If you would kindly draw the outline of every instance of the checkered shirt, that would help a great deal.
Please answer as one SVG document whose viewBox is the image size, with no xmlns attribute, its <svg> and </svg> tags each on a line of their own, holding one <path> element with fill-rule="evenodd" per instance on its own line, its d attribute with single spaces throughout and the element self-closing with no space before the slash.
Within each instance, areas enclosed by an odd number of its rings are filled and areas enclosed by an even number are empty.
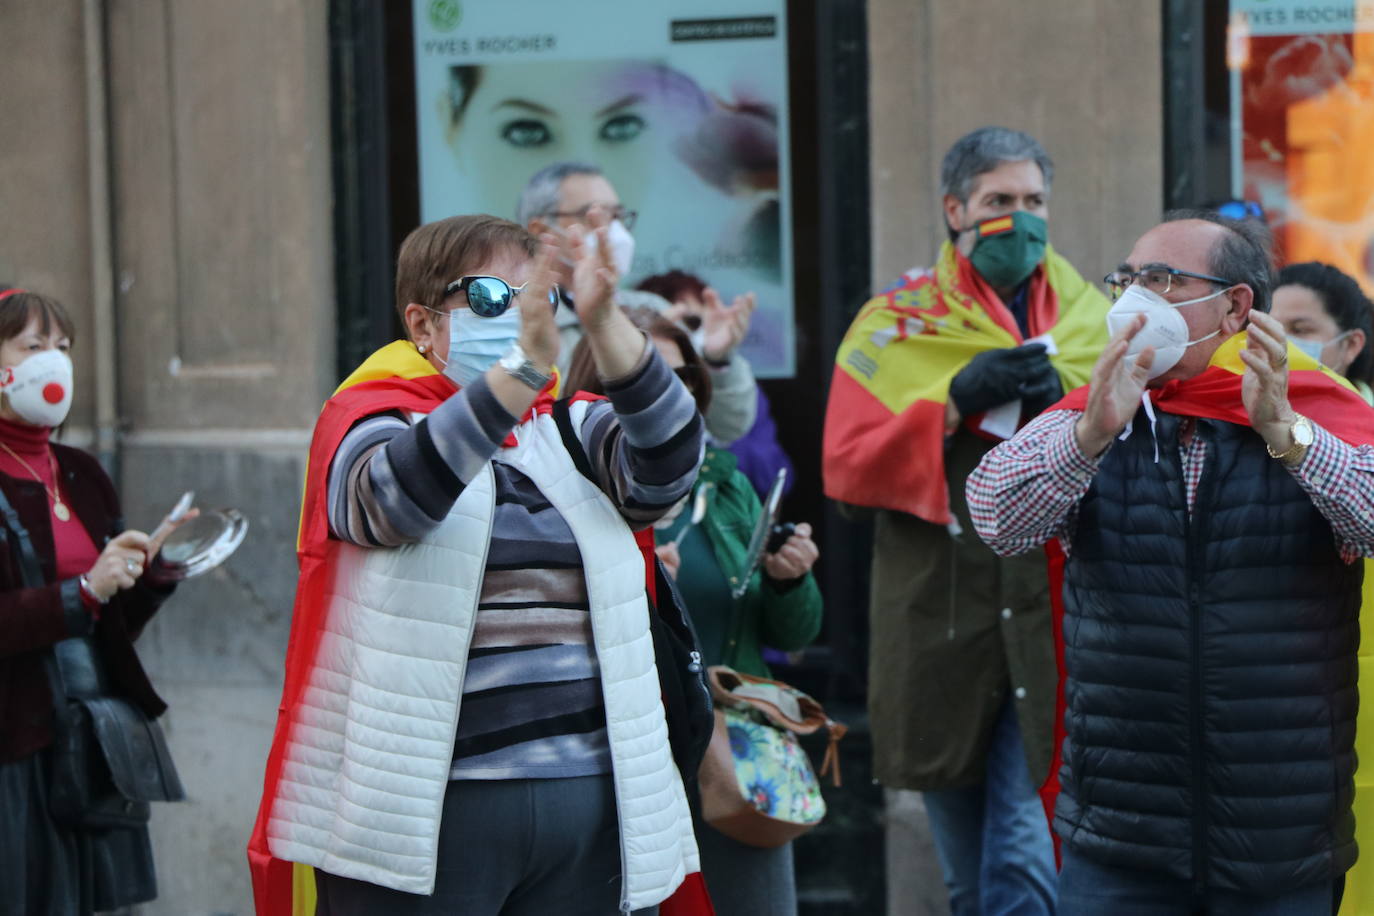
<svg viewBox="0 0 1374 916">
<path fill-rule="evenodd" d="M 972 523 L 985 542 L 1002 557 L 1030 551 L 1052 538 L 1058 538 L 1066 551 L 1070 551 L 1078 502 L 1086 494 L 1102 457 L 1084 457 L 1075 439 L 1074 426 L 1082 411 L 1061 410 L 1044 413 L 1017 434 L 988 453 L 967 481 L 967 497 Z M 1314 440 L 1300 464 L 1288 469 L 1332 527 L 1344 562 L 1350 563 L 1361 557 L 1374 556 L 1374 446 L 1350 446 L 1314 423 Z M 1206 457 L 1206 442 L 1194 435 L 1181 452 L 1188 509 L 1191 514 Z"/>
</svg>

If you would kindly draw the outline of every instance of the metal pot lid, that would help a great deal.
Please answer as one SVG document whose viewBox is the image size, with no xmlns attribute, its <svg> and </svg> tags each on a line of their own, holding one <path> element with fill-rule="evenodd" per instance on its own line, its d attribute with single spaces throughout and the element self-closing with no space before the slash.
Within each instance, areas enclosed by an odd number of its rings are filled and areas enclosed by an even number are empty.
<svg viewBox="0 0 1374 916">
<path fill-rule="evenodd" d="M 166 537 L 160 552 L 160 560 L 180 579 L 198 576 L 216 567 L 233 554 L 245 538 L 248 527 L 247 519 L 236 509 L 202 510 L 199 516 L 182 524 Z"/>
</svg>

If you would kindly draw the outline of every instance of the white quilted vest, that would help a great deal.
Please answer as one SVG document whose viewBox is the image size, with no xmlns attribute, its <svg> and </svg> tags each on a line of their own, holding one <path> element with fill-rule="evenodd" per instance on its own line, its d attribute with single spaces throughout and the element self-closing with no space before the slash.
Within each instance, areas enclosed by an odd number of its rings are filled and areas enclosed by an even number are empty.
<svg viewBox="0 0 1374 916">
<path fill-rule="evenodd" d="M 418 543 L 398 548 L 373 549 L 337 544 L 334 581 L 316 661 L 288 737 L 282 774 L 267 830 L 273 856 L 414 894 L 433 893 L 440 819 L 460 711 L 465 670 L 494 512 L 494 481 L 489 463 L 464 490 L 445 521 Z M 525 473 L 567 521 L 581 550 L 603 691 L 620 826 L 623 871 L 622 911 L 657 905 L 700 865 L 684 788 L 670 753 L 648 620 L 643 556 L 610 499 L 577 471 L 551 416 L 541 415 L 516 427 L 517 446 L 501 449 L 494 458 Z M 572 405 L 573 427 L 579 426 L 588 404 Z"/>
</svg>

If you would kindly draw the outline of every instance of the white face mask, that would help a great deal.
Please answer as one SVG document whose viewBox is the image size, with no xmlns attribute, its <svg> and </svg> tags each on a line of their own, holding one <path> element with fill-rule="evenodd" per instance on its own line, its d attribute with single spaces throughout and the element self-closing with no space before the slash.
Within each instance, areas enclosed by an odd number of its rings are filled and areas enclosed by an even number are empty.
<svg viewBox="0 0 1374 916">
<path fill-rule="evenodd" d="M 481 317 L 468 308 L 455 308 L 449 312 L 449 341 L 447 359 L 439 358 L 444 364 L 443 374 L 462 387 L 466 387 L 487 371 L 507 352 L 517 339 L 520 331 L 520 314 L 518 305 L 512 304 L 503 314 L 489 318 Z"/>
<path fill-rule="evenodd" d="M 1354 329 L 1340 333 L 1328 341 L 1311 340 L 1289 336 L 1288 340 L 1296 347 L 1321 365 L 1327 365 L 1322 358 L 1326 347 L 1336 344 L 1350 335 Z"/>
<path fill-rule="evenodd" d="M 620 220 L 616 219 L 611 222 L 607 228 L 607 237 L 613 263 L 619 275 L 622 279 L 628 275 L 631 269 L 635 250 L 635 240 L 633 236 Z M 588 231 L 584 239 L 590 253 L 598 251 L 599 241 L 595 232 Z"/>
<path fill-rule="evenodd" d="M 1112 305 L 1106 317 L 1109 333 L 1114 336 L 1131 323 L 1137 314 L 1144 313 L 1147 320 L 1145 325 L 1130 342 L 1127 355 L 1134 357 L 1148 347 L 1154 347 L 1154 359 L 1148 373 L 1148 379 L 1154 379 L 1173 368 L 1182 358 L 1187 348 L 1216 336 L 1220 333 L 1220 329 L 1195 340 L 1188 340 L 1188 329 L 1186 321 L 1176 309 L 1211 300 L 1228 291 L 1230 287 L 1205 296 L 1177 303 L 1171 303 L 1160 295 L 1137 284 L 1131 284 Z"/>
<path fill-rule="evenodd" d="M 60 350 L 52 349 L 38 352 L 12 368 L 0 369 L 0 389 L 7 397 L 11 408 L 26 422 L 37 426 L 58 427 L 67 417 L 71 404 L 73 388 L 73 368 L 70 358 Z"/>
</svg>

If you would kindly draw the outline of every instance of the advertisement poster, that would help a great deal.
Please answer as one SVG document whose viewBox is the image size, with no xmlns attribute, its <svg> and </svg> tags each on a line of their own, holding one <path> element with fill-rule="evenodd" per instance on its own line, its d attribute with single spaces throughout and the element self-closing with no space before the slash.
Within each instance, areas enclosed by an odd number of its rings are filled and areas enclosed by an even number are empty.
<svg viewBox="0 0 1374 916">
<path fill-rule="evenodd" d="M 625 208 L 636 211 L 634 267 L 621 284 L 630 288 L 646 277 L 675 269 L 697 275 L 730 302 L 735 295 L 753 290 L 759 302 L 743 351 L 759 377 L 790 377 L 795 371 L 794 348 L 785 1 L 757 0 L 746 6 L 690 0 L 623 0 L 590 6 L 546 0 L 413 0 L 421 212 L 424 222 L 477 211 L 513 218 L 519 193 L 535 171 L 559 161 L 597 164 L 615 187 Z"/>
<path fill-rule="evenodd" d="M 1233 135 L 1233 158 L 1242 162 L 1244 198 L 1260 202 L 1274 231 L 1284 263 L 1316 260 L 1330 263 L 1358 279 L 1368 293 L 1374 293 L 1374 142 L 1374 2 L 1319 3 L 1290 0 L 1233 0 L 1228 58 L 1242 119 Z"/>
</svg>

